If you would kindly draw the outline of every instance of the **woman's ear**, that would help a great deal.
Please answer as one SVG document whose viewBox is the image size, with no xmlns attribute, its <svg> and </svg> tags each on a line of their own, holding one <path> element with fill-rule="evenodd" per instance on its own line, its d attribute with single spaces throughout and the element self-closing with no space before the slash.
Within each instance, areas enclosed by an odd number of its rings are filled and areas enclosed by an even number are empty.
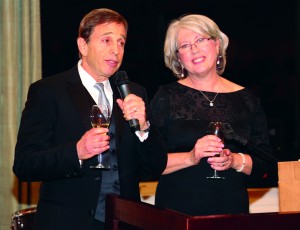
<svg viewBox="0 0 300 230">
<path fill-rule="evenodd" d="M 216 39 L 216 43 L 215 41 L 217 53 L 218 55 L 220 52 L 220 43 L 221 43 L 220 39 Z"/>
</svg>

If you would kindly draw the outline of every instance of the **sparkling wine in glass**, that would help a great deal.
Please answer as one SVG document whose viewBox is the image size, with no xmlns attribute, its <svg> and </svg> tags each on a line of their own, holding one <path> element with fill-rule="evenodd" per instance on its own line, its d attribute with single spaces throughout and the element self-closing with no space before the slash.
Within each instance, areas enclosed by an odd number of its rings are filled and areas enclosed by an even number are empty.
<svg viewBox="0 0 300 230">
<path fill-rule="evenodd" d="M 224 137 L 222 127 L 222 123 L 220 122 L 210 122 L 209 124 L 209 128 L 210 134 L 218 136 L 222 141 L 223 143 L 224 141 Z M 218 175 L 217 170 L 214 170 L 214 172 L 212 176 L 206 178 L 211 179 L 225 179 L 225 177 L 222 177 Z M 216 153 L 214 157 L 219 157 L 220 155 L 220 153 Z"/>
<path fill-rule="evenodd" d="M 109 107 L 105 105 L 105 106 L 94 105 L 92 106 L 91 115 L 91 124 L 93 128 L 101 127 L 108 128 L 110 123 L 110 119 L 111 115 Z M 103 169 L 108 169 L 111 167 L 109 166 L 103 165 L 102 160 L 102 154 L 104 153 L 100 153 L 98 156 L 98 164 L 94 166 L 90 166 L 90 168 Z"/>
</svg>

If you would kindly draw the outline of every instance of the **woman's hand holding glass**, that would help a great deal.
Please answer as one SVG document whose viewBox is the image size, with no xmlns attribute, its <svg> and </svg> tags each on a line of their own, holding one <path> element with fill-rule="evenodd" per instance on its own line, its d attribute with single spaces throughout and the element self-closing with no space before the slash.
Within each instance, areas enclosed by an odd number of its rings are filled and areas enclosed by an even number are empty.
<svg viewBox="0 0 300 230">
<path fill-rule="evenodd" d="M 213 156 L 208 158 L 207 162 L 210 164 L 213 169 L 219 171 L 223 171 L 229 169 L 231 166 L 231 154 L 230 150 L 226 149 L 227 150 L 226 152 L 225 149 L 220 153 L 220 155 L 219 157 L 215 157 Z"/>
<path fill-rule="evenodd" d="M 207 158 L 214 157 L 216 152 L 221 152 L 223 149 L 224 145 L 219 137 L 218 137 L 214 135 L 207 135 L 203 137 L 199 139 L 198 139 L 192 151 L 191 152 L 191 160 L 195 165 L 199 163 L 202 158 Z"/>
</svg>

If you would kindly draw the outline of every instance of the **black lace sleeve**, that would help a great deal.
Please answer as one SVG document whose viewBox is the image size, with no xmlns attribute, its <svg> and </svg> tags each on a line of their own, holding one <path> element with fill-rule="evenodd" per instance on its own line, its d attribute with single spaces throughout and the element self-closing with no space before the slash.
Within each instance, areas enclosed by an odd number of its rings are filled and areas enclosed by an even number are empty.
<svg viewBox="0 0 300 230">
<path fill-rule="evenodd" d="M 162 135 L 164 135 L 168 121 L 168 115 L 170 112 L 170 107 L 169 98 L 167 93 L 163 86 L 160 86 L 159 90 L 156 93 L 151 101 L 150 106 L 150 123 L 154 123 L 159 130 Z"/>
<path fill-rule="evenodd" d="M 250 113 L 252 117 L 251 132 L 248 141 L 248 149 L 250 154 L 253 161 L 253 166 L 251 175 L 249 178 L 249 186 L 260 184 L 268 184 L 267 180 L 268 181 L 274 181 L 271 183 L 276 183 L 277 179 L 277 160 L 274 154 L 273 148 L 270 143 L 269 138 L 268 126 L 267 120 L 259 99 L 249 90 L 245 90 L 244 99 L 246 106 L 249 110 L 249 115 Z"/>
</svg>

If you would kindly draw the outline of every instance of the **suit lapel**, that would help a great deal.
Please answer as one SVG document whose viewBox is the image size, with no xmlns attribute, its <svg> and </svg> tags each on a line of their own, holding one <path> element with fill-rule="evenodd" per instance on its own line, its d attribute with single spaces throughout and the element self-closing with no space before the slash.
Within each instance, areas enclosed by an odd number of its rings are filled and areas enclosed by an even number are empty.
<svg viewBox="0 0 300 230">
<path fill-rule="evenodd" d="M 90 114 L 91 106 L 95 103 L 90 95 L 82 83 L 76 65 L 71 71 L 69 78 L 69 85 L 67 89 L 78 111 L 87 130 L 91 128 L 90 118 Z M 113 92 L 113 114 L 112 119 L 114 119 L 116 130 L 116 135 L 120 135 L 123 133 L 124 123 L 123 113 L 116 102 L 117 98 L 121 98 L 118 90 L 114 82 L 114 75 L 109 79 Z"/>
<path fill-rule="evenodd" d="M 70 83 L 67 89 L 73 101 L 75 106 L 78 111 L 87 130 L 91 129 L 90 115 L 90 111 L 93 104 L 95 104 L 95 103 L 90 95 L 86 89 L 83 85 L 80 79 L 80 78 L 76 65 L 76 70 L 74 66 L 71 72 L 71 75 L 69 79 L 69 83 Z"/>
</svg>

